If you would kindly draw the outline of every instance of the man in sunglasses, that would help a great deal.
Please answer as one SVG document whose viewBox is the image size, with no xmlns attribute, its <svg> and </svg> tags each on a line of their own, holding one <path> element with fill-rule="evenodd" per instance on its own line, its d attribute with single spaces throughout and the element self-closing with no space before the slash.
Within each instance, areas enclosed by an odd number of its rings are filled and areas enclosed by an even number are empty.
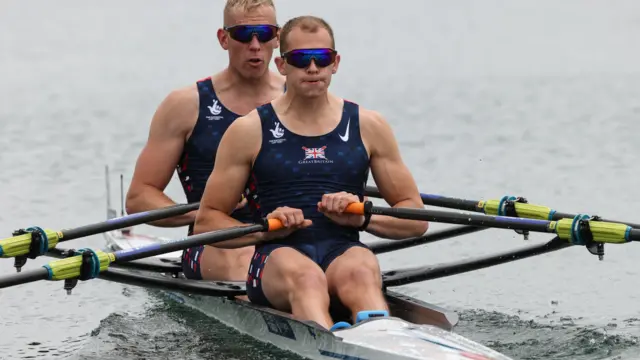
<svg viewBox="0 0 640 360">
<path fill-rule="evenodd" d="M 284 89 L 284 78 L 268 69 L 273 53 L 279 42 L 275 8 L 272 0 L 228 0 L 224 9 L 224 27 L 218 30 L 217 35 L 221 47 L 228 52 L 229 62 L 228 67 L 214 75 L 198 81 L 192 85 L 172 91 L 159 106 L 153 118 L 147 143 L 139 156 L 126 200 L 127 213 L 133 213 L 166 207 L 176 203 L 163 193 L 175 170 L 178 174 L 189 204 L 200 201 L 208 176 L 212 171 L 218 145 L 223 134 L 234 120 L 283 93 Z M 254 247 L 228 250 L 204 246 L 185 250 L 182 259 L 183 271 L 188 278 L 196 279 L 229 280 L 244 281 Z M 152 225 L 164 227 L 176 227 L 188 225 L 191 235 L 196 214 L 195 210 L 184 215 L 152 223 Z M 243 222 L 250 222 L 252 217 L 240 190 L 235 195 L 238 206 L 232 217 Z M 226 187 L 219 187 L 216 191 L 227 192 Z"/>
<path fill-rule="evenodd" d="M 195 226 L 196 233 L 243 225 L 228 215 L 236 204 L 235 193 L 242 190 L 248 178 L 255 193 L 247 200 L 269 218 L 278 219 L 285 225 L 282 230 L 253 234 L 213 245 L 229 249 L 257 243 L 246 283 L 248 297 L 252 302 L 286 311 L 301 319 L 314 321 L 328 329 L 333 330 L 350 325 L 345 323 L 334 324 L 328 311 L 331 297 L 350 309 L 354 323 L 371 316 L 387 316 L 388 308 L 382 290 L 380 269 L 376 256 L 359 239 L 359 231 L 366 231 L 382 237 L 398 239 L 421 235 L 427 231 L 428 223 L 381 216 L 366 217 L 343 212 L 349 204 L 362 201 L 365 186 L 370 170 L 385 200 L 394 207 L 423 208 L 415 181 L 403 162 L 391 128 L 380 114 L 339 98 L 328 92 L 332 76 L 337 72 L 340 58 L 336 51 L 332 28 L 323 20 L 315 17 L 306 16 L 290 20 L 282 29 L 280 40 L 281 57 L 276 59 L 277 68 L 286 78 L 287 92 L 232 124 L 221 141 L 215 166 L 205 189 Z"/>
</svg>

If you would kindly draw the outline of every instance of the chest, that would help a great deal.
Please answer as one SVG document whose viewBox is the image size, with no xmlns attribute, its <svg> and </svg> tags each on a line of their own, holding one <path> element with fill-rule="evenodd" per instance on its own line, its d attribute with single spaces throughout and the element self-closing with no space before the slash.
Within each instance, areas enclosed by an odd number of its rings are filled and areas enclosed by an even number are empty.
<svg viewBox="0 0 640 360">
<path fill-rule="evenodd" d="M 216 94 L 218 99 L 229 111 L 242 116 L 246 115 L 260 106 L 269 102 L 278 96 L 282 94 L 282 90 L 276 90 L 274 89 L 259 95 L 250 96 L 232 91 L 221 91 Z"/>
<path fill-rule="evenodd" d="M 361 142 L 351 141 L 343 135 L 334 133 L 328 136 L 308 138 L 275 131 L 265 135 L 261 149 L 255 160 L 253 173 L 263 181 L 284 181 L 312 179 L 326 181 L 353 181 L 357 183 L 361 182 L 368 172 L 369 166 L 369 160 L 366 150 Z"/>
</svg>

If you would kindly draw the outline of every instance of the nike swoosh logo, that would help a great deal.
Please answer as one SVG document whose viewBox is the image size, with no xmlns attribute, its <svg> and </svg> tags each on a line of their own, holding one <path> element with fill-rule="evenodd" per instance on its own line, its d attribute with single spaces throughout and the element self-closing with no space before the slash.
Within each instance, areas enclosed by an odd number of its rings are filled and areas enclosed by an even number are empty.
<svg viewBox="0 0 640 360">
<path fill-rule="evenodd" d="M 342 141 L 347 142 L 349 138 L 349 133 L 350 117 L 347 124 L 346 132 L 345 130 L 345 135 L 340 135 L 339 133 L 339 137 L 340 137 Z"/>
</svg>

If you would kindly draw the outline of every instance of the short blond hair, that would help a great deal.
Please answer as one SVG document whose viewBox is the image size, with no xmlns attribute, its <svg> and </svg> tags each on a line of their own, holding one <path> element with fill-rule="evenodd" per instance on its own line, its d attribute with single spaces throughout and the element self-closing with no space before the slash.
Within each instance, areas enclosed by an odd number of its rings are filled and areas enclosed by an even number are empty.
<svg viewBox="0 0 640 360">
<path fill-rule="evenodd" d="M 273 0 L 227 0 L 224 8 L 223 15 L 223 22 L 226 27 L 228 23 L 229 14 L 232 12 L 230 11 L 239 9 L 245 12 L 251 11 L 261 6 L 266 6 L 271 7 L 275 10 L 275 6 Z"/>
<path fill-rule="evenodd" d="M 298 28 L 305 32 L 316 33 L 321 28 L 325 29 L 329 33 L 332 42 L 331 47 L 335 50 L 335 40 L 332 27 L 323 19 L 315 16 L 308 15 L 306 16 L 301 16 L 290 19 L 282 28 L 280 36 L 280 50 L 282 54 L 288 51 L 287 37 L 293 29 Z"/>
</svg>

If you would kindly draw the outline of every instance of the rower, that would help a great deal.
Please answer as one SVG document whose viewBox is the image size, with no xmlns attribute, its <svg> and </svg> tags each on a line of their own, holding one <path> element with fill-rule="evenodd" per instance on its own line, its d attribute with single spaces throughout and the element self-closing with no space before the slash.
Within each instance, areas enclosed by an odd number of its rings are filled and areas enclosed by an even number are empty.
<svg viewBox="0 0 640 360">
<path fill-rule="evenodd" d="M 365 230 L 380 237 L 398 239 L 421 235 L 427 231 L 428 223 L 380 216 L 366 217 L 343 213 L 348 204 L 362 201 L 368 175 L 371 170 L 384 199 L 394 207 L 424 208 L 415 182 L 400 156 L 399 148 L 389 125 L 380 114 L 339 98 L 328 92 L 330 81 L 338 69 L 340 58 L 336 51 L 332 28 L 322 19 L 310 15 L 291 19 L 282 29 L 280 49 L 283 54 L 275 60 L 279 72 L 286 77 L 287 92 L 234 122 L 225 134 L 220 144 L 214 169 L 207 183 L 195 225 L 195 234 L 241 225 L 239 221 L 229 216 L 237 201 L 234 194 L 244 189 L 246 181 L 255 192 L 248 199 L 251 206 L 263 216 L 280 220 L 286 228 L 273 232 L 254 234 L 216 244 L 222 248 L 235 248 L 257 243 L 246 282 L 247 295 L 252 302 L 284 311 L 291 311 L 298 319 L 314 321 L 327 329 L 332 328 L 333 320 L 328 312 L 331 296 L 351 311 L 353 322 L 375 315 L 388 315 L 388 306 L 383 295 L 380 268 L 376 257 L 359 238 L 359 231 Z"/>
<path fill-rule="evenodd" d="M 165 207 L 176 204 L 164 192 L 174 170 L 178 173 L 188 203 L 200 201 L 208 176 L 212 171 L 218 145 L 223 134 L 236 119 L 281 94 L 284 89 L 284 77 L 267 69 L 274 50 L 279 45 L 275 6 L 271 0 L 227 0 L 223 16 L 224 26 L 216 32 L 221 47 L 228 52 L 229 62 L 226 68 L 214 75 L 202 79 L 191 85 L 172 91 L 159 106 L 152 120 L 148 139 L 137 161 L 132 181 L 126 198 L 126 209 L 129 214 Z M 187 278 L 198 279 L 244 281 L 254 246 L 236 249 L 222 249 L 209 246 L 200 246 L 183 251 L 182 260 L 183 271 Z M 193 232 L 196 210 L 184 215 L 150 223 L 155 226 L 168 227 L 189 226 L 189 234 Z M 236 191 L 235 198 L 238 206 L 233 214 L 234 218 L 245 223 L 253 220 L 240 191 Z M 226 187 L 220 187 L 217 191 L 226 192 Z"/>
</svg>

